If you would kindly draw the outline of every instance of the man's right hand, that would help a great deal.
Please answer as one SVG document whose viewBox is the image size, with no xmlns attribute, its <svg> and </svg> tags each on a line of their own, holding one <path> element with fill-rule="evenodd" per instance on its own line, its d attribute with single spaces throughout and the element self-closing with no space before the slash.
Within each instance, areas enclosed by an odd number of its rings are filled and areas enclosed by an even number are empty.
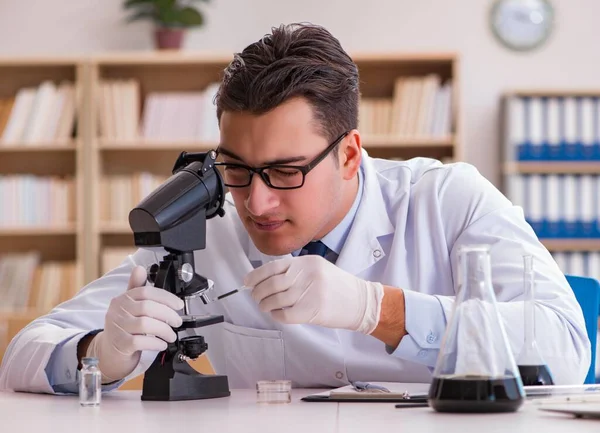
<svg viewBox="0 0 600 433">
<path fill-rule="evenodd" d="M 87 356 L 99 358 L 99 367 L 103 376 L 102 382 L 107 384 L 124 378 L 134 370 L 138 363 L 143 350 L 160 351 L 167 348 L 167 342 L 174 342 L 177 336 L 171 327 L 180 327 L 183 321 L 176 311 L 182 309 L 184 305 L 183 301 L 168 291 L 151 286 L 146 286 L 147 273 L 143 267 L 137 266 L 132 271 L 126 292 L 112 299 L 106 315 L 104 330 L 94 336 L 87 349 Z"/>
</svg>

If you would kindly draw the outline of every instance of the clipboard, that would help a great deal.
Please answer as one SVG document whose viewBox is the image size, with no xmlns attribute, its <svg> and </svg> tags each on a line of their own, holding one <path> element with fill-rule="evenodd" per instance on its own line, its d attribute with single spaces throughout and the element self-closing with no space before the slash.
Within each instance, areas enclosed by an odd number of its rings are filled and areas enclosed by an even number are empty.
<svg viewBox="0 0 600 433">
<path fill-rule="evenodd" d="M 303 397 L 300 401 L 311 402 L 338 402 L 376 403 L 426 403 L 430 384 L 413 383 L 373 382 L 370 383 L 383 386 L 390 391 L 389 393 L 373 392 L 368 390 L 360 391 L 355 390 L 352 385 L 342 387 Z M 406 393 L 411 397 L 406 399 Z"/>
<path fill-rule="evenodd" d="M 600 420 L 600 404 L 593 404 L 585 403 L 583 404 L 571 404 L 555 405 L 554 407 L 540 408 L 538 410 L 550 412 L 565 414 L 574 416 L 576 418 L 590 418 Z"/>
</svg>

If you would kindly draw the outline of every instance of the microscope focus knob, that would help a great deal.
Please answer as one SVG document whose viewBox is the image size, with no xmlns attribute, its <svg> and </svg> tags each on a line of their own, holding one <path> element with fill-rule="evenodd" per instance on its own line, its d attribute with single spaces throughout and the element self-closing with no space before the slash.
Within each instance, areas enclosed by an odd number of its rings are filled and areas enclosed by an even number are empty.
<svg viewBox="0 0 600 433">
<path fill-rule="evenodd" d="M 154 284 L 155 283 L 159 268 L 159 265 L 155 263 L 148 267 L 147 271 L 148 281 L 149 281 Z"/>
<path fill-rule="evenodd" d="M 184 263 L 180 268 L 178 271 L 178 278 L 185 283 L 189 283 L 193 279 L 194 273 L 193 267 L 188 263 Z"/>
<path fill-rule="evenodd" d="M 199 336 L 191 336 L 185 337 L 180 340 L 182 355 L 190 359 L 195 360 L 209 348 L 203 336 L 197 335 Z"/>
</svg>

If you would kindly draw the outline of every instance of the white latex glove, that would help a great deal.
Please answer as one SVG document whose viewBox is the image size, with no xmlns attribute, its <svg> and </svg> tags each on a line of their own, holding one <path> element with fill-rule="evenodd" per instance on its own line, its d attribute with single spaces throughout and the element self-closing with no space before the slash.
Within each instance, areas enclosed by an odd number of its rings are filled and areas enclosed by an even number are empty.
<svg viewBox="0 0 600 433">
<path fill-rule="evenodd" d="M 106 315 L 104 330 L 97 334 L 90 343 L 87 350 L 87 356 L 99 358 L 99 367 L 103 375 L 102 382 L 107 384 L 124 378 L 134 370 L 138 363 L 143 350 L 161 351 L 167 348 L 167 342 L 175 342 L 176 334 L 171 327 L 179 327 L 182 323 L 182 319 L 175 310 L 181 310 L 184 305 L 183 301 L 168 291 L 151 286 L 146 286 L 147 272 L 142 266 L 137 266 L 132 271 L 126 292 L 112 299 Z"/>
<path fill-rule="evenodd" d="M 314 255 L 307 255 L 298 257 L 289 257 L 268 263 L 248 273 L 244 281 L 245 286 L 252 287 L 252 297 L 259 305 L 261 311 L 270 312 L 274 319 L 283 323 L 294 324 L 308 323 L 333 328 L 347 329 L 369 334 L 376 328 L 379 321 L 384 290 L 380 283 L 366 281 L 358 278 L 337 267 L 322 257 Z"/>
</svg>

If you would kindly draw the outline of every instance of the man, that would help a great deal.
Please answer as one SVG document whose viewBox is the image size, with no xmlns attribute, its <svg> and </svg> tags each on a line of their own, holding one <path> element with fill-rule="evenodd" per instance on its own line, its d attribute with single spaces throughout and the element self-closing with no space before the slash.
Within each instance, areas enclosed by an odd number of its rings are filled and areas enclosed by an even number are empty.
<svg viewBox="0 0 600 433">
<path fill-rule="evenodd" d="M 245 285 L 252 289 L 206 305 L 192 302 L 192 312 L 224 315 L 225 323 L 198 329 L 209 344 L 208 357 L 218 373 L 227 374 L 232 388 L 253 387 L 258 379 L 291 379 L 296 387 L 342 386 L 353 380 L 429 382 L 457 291 L 458 249 L 467 244 L 490 244 L 493 285 L 512 352 L 518 354 L 523 342 L 523 253 L 534 255 L 537 287 L 536 329 L 539 347 L 558 384 L 582 383 L 590 363 L 590 348 L 581 311 L 562 273 L 523 218 L 522 210 L 512 204 L 470 165 L 462 163 L 444 165 L 430 158 L 399 162 L 371 159 L 363 149 L 357 125 L 359 79 L 356 66 L 329 31 L 314 25 L 281 26 L 237 55 L 227 69 L 216 100 L 221 136 L 219 150 L 225 182 L 230 188 L 225 217 L 208 220 L 206 249 L 194 253 L 197 272 L 215 281 L 215 296 Z M 143 372 L 167 342 L 177 338 L 171 327 L 180 326 L 182 301 L 166 291 L 146 285 L 145 267 L 162 259 L 163 250 L 139 250 L 116 269 L 84 288 L 77 296 L 26 327 L 9 345 L 0 377 L 0 387 L 33 392 L 61 393 L 76 392 L 76 371 L 81 356 L 98 356 L 106 389 L 116 388 L 125 380 Z"/>
</svg>

